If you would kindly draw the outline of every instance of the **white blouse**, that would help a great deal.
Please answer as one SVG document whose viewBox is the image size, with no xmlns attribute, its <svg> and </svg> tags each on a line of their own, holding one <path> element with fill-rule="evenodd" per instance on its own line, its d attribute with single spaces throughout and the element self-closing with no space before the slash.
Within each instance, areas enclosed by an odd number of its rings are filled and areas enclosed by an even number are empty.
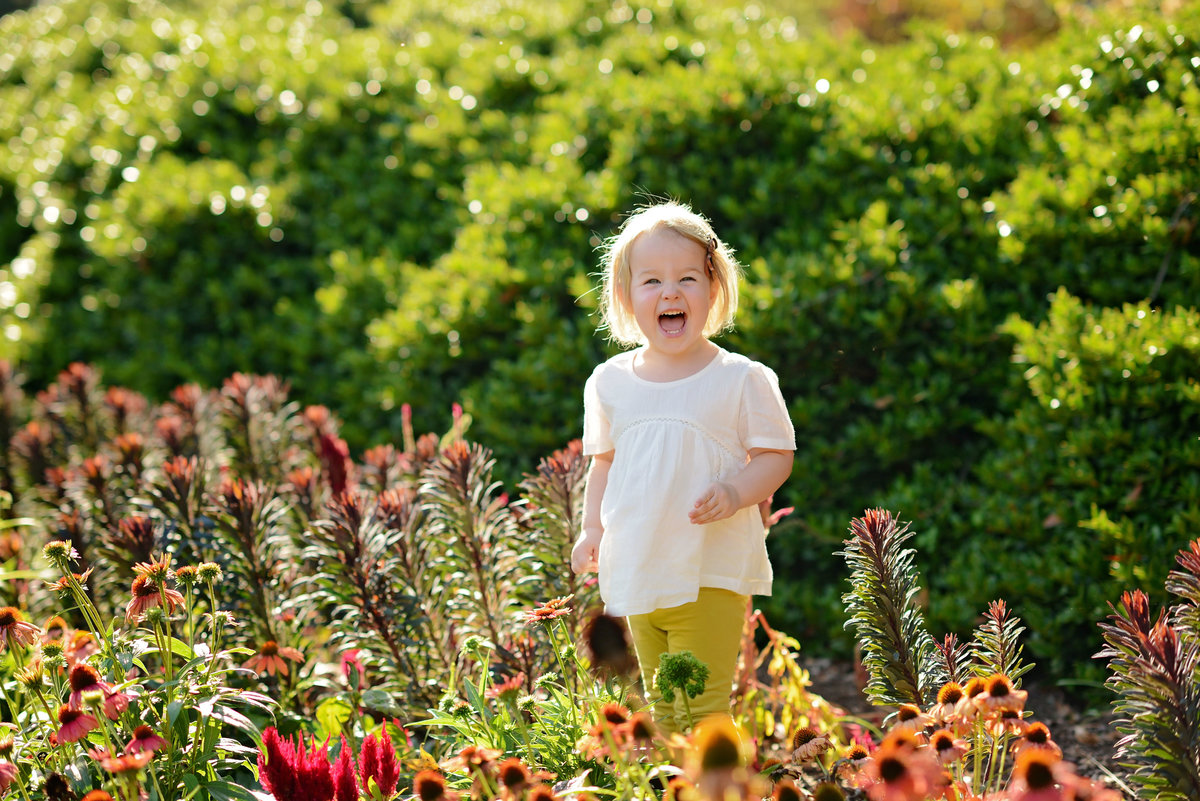
<svg viewBox="0 0 1200 801">
<path fill-rule="evenodd" d="M 638 377 L 632 368 L 637 350 L 624 352 L 597 367 L 585 385 L 583 452 L 586 456 L 615 451 L 601 507 L 603 533 L 598 556 L 599 589 L 609 615 L 636 615 L 695 601 L 700 587 L 721 588 L 748 595 L 771 593 L 772 572 L 766 549 L 764 528 L 757 506 L 745 507 L 726 520 L 700 525 L 691 523 L 687 514 L 710 483 L 731 477 L 744 468 L 751 448 L 795 450 L 794 430 L 774 371 L 743 356 L 720 349 L 711 362 L 696 373 L 675 381 L 653 382 Z"/>
</svg>

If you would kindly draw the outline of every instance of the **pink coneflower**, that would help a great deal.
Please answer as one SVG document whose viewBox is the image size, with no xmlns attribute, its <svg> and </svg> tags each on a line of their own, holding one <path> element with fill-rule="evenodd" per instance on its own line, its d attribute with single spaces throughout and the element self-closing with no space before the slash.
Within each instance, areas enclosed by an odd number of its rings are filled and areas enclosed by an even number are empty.
<svg viewBox="0 0 1200 801">
<path fill-rule="evenodd" d="M 15 647 L 24 647 L 38 642 L 42 634 L 42 629 L 35 624 L 24 620 L 19 610 L 15 607 L 7 606 L 0 608 L 0 650 L 4 647 L 11 649 Z"/>
<path fill-rule="evenodd" d="M 176 607 L 184 604 L 184 597 L 176 590 L 163 586 L 161 592 L 153 577 L 147 574 L 138 576 L 133 582 L 131 589 L 131 599 L 126 609 L 127 621 L 139 619 L 146 610 L 153 607 L 160 607 L 168 614 L 173 613 Z"/>
<path fill-rule="evenodd" d="M 74 665 L 84 661 L 94 654 L 99 653 L 99 646 L 95 639 L 90 632 L 81 630 L 73 633 L 65 645 L 64 652 L 68 665 Z"/>
<path fill-rule="evenodd" d="M 160 736 L 151 726 L 142 723 L 134 729 L 132 737 L 126 745 L 126 752 L 131 753 L 136 753 L 144 751 L 152 752 L 166 745 L 166 740 Z"/>
<path fill-rule="evenodd" d="M 304 661 L 303 655 L 298 649 L 286 646 L 281 647 L 274 640 L 269 640 L 262 645 L 259 652 L 248 660 L 243 666 L 260 674 L 274 675 L 279 674 L 288 675 L 289 669 L 285 659 L 300 663 Z"/>
<path fill-rule="evenodd" d="M 72 709 L 66 704 L 62 704 L 59 709 L 57 715 L 60 727 L 56 733 L 59 742 L 75 742 L 97 727 L 98 723 L 94 717 L 81 710 Z"/>
<path fill-rule="evenodd" d="M 68 675 L 71 692 L 67 703 L 71 709 L 79 710 L 83 708 L 83 702 L 82 697 L 85 692 L 98 691 L 106 694 L 111 690 L 111 685 L 101 679 L 100 675 L 96 669 L 84 663 L 77 663 L 71 667 Z"/>
<path fill-rule="evenodd" d="M 571 609 L 567 604 L 572 600 L 573 594 L 548 601 L 535 609 L 524 614 L 524 622 L 529 625 L 548 623 L 557 618 L 566 616 L 571 613 Z"/>
<path fill-rule="evenodd" d="M 992 712 L 1006 710 L 1022 712 L 1028 693 L 1014 688 L 1010 679 L 1005 674 L 996 674 L 986 679 L 983 691 L 973 697 L 973 704 L 983 712 Z"/>
</svg>

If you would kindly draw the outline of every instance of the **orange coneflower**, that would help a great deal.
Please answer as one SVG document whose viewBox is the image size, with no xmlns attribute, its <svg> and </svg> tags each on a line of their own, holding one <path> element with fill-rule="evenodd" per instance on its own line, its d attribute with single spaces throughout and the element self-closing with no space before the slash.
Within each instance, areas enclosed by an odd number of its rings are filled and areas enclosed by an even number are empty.
<svg viewBox="0 0 1200 801">
<path fill-rule="evenodd" d="M 159 584 L 165 583 L 173 575 L 170 566 L 171 554 L 166 554 L 158 560 L 153 560 L 147 563 L 140 562 L 134 565 L 134 570 L 137 575 L 147 577 Z"/>
<path fill-rule="evenodd" d="M 92 634 L 87 631 L 81 630 L 73 633 L 65 645 L 63 653 L 68 665 L 73 665 L 84 661 L 92 655 L 99 652 L 99 646 Z"/>
<path fill-rule="evenodd" d="M 288 675 L 289 668 L 284 659 L 288 659 L 301 664 L 304 660 L 303 655 L 298 649 L 286 646 L 281 647 L 274 640 L 269 640 L 262 645 L 259 652 L 250 658 L 243 666 L 260 674 L 273 675 L 277 674 Z"/>
<path fill-rule="evenodd" d="M 525 613 L 524 622 L 529 625 L 548 623 L 553 620 L 571 614 L 571 608 L 566 604 L 573 599 L 573 595 L 552 599 L 533 610 Z"/>
<path fill-rule="evenodd" d="M 616 726 L 623 724 L 629 719 L 629 710 L 622 705 L 614 702 L 608 702 L 603 705 L 600 711 L 600 717 L 609 724 Z"/>
<path fill-rule="evenodd" d="M 114 801 L 113 797 L 107 792 L 103 790 L 92 790 L 82 797 L 81 801 Z"/>
<path fill-rule="evenodd" d="M 66 704 L 62 704 L 59 709 L 57 715 L 60 727 L 56 733 L 59 742 L 73 742 L 79 740 L 98 725 L 96 718 L 80 710 L 72 709 Z"/>
<path fill-rule="evenodd" d="M 489 699 L 502 698 L 514 696 L 524 687 L 526 680 L 526 673 L 520 672 L 515 675 L 500 683 L 489 687 L 485 692 L 485 697 Z"/>
<path fill-rule="evenodd" d="M 532 775 L 520 758 L 511 757 L 498 764 L 497 775 L 501 783 L 509 792 L 515 796 L 519 795 L 523 789 L 529 785 L 532 779 Z"/>
<path fill-rule="evenodd" d="M 173 613 L 176 606 L 185 604 L 183 596 L 176 590 L 163 586 L 161 590 L 153 577 L 148 574 L 141 574 L 133 582 L 131 589 L 132 597 L 126 609 L 127 621 L 138 619 L 148 609 L 154 607 L 162 607 L 167 614 Z"/>
<path fill-rule="evenodd" d="M 1048 752 L 1058 759 L 1062 758 L 1061 748 L 1054 742 L 1047 726 L 1041 722 L 1033 722 L 1026 727 L 1023 733 L 1013 744 L 1013 751 L 1014 757 L 1019 757 L 1021 753 L 1027 750 L 1040 750 Z"/>
<path fill-rule="evenodd" d="M 132 737 L 126 745 L 126 752 L 131 753 L 136 753 L 144 751 L 153 751 L 166 745 L 166 740 L 160 736 L 151 726 L 142 723 L 134 729 Z"/>
<path fill-rule="evenodd" d="M 153 751 L 145 751 L 120 755 L 114 755 L 104 749 L 89 749 L 88 753 L 99 763 L 104 770 L 116 774 L 140 770 L 153 759 Z"/>
<path fill-rule="evenodd" d="M 906 731 L 918 735 L 922 734 L 931 722 L 930 716 L 924 713 L 914 704 L 901 704 L 897 709 L 896 720 L 893 726 L 893 731 Z"/>
<path fill-rule="evenodd" d="M 444 777 L 438 771 L 430 770 L 422 770 L 415 775 L 413 782 L 414 797 L 420 801 L 447 801 L 454 795 L 447 788 Z"/>
<path fill-rule="evenodd" d="M 865 743 L 855 742 L 849 746 L 839 761 L 837 772 L 838 776 L 844 780 L 848 781 L 852 779 L 866 766 L 870 758 L 870 751 Z"/>
<path fill-rule="evenodd" d="M 1004 734 L 1022 735 L 1029 725 L 1024 720 L 1021 712 L 1009 709 L 1005 709 L 989 717 L 986 723 L 987 730 L 996 738 Z"/>
<path fill-rule="evenodd" d="M 72 573 L 70 577 L 65 575 L 54 582 L 46 582 L 46 586 L 62 597 L 66 594 L 70 592 L 72 576 L 80 585 L 85 585 L 94 569 L 89 567 L 83 574 Z"/>
<path fill-rule="evenodd" d="M 4 647 L 10 648 L 27 646 L 36 643 L 43 633 L 41 628 L 35 624 L 24 620 L 19 610 L 15 607 L 5 606 L 0 609 L 0 651 Z"/>
<path fill-rule="evenodd" d="M 893 731 L 885 738 L 858 776 L 871 801 L 923 801 L 935 792 L 942 782 L 942 770 L 927 748 L 919 748 L 917 739 L 913 734 L 902 731 Z"/>
<path fill-rule="evenodd" d="M 1069 770 L 1059 759 L 1045 751 L 1027 750 L 1017 760 L 1013 770 L 1011 796 L 1012 801 L 1065 801 L 1069 798 L 1061 786 L 1063 778 L 1068 778 Z"/>
<path fill-rule="evenodd" d="M 953 733 L 945 729 L 939 729 L 930 735 L 929 742 L 930 749 L 937 757 L 939 762 L 944 765 L 958 761 L 970 749 L 966 739 L 955 737 Z"/>
<path fill-rule="evenodd" d="M 939 690 L 936 703 L 931 709 L 929 713 L 935 725 L 940 725 L 955 718 L 957 713 L 957 708 L 959 703 L 965 695 L 963 688 L 958 682 L 947 682 Z"/>
<path fill-rule="evenodd" d="M 986 679 L 983 691 L 973 697 L 973 704 L 983 712 L 993 712 L 999 710 L 1023 711 L 1028 692 L 1015 689 L 1010 679 L 1005 674 L 999 673 Z"/>
</svg>

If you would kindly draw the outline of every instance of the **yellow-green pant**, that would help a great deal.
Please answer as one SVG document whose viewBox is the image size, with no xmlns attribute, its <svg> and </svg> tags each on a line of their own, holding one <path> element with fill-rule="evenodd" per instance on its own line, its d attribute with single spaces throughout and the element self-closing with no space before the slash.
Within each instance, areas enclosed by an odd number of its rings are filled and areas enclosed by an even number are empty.
<svg viewBox="0 0 1200 801">
<path fill-rule="evenodd" d="M 654 686 L 654 678 L 662 654 L 690 651 L 710 669 L 704 692 L 699 696 L 688 700 L 693 722 L 697 723 L 713 713 L 730 714 L 730 698 L 740 646 L 743 625 L 749 598 L 728 590 L 704 587 L 700 589 L 698 599 L 693 602 L 627 618 L 637 656 L 648 701 L 654 704 L 653 715 L 659 726 L 667 731 L 684 731 L 689 723 L 682 690 L 676 690 L 674 705 L 668 705 Z"/>
</svg>

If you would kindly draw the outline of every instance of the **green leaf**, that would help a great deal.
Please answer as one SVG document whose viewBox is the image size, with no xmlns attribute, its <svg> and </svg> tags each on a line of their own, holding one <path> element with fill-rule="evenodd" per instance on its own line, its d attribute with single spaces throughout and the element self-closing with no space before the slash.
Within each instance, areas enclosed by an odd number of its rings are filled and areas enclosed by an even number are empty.
<svg viewBox="0 0 1200 801">
<path fill-rule="evenodd" d="M 317 735 L 320 739 L 331 738 L 341 733 L 344 725 L 351 717 L 353 713 L 353 708 L 344 698 L 332 697 L 324 700 L 317 706 L 315 716 L 318 724 Z"/>
<path fill-rule="evenodd" d="M 362 706 L 379 711 L 391 716 L 401 716 L 403 712 L 393 699 L 391 694 L 381 689 L 375 688 L 365 690 L 362 694 Z"/>
</svg>

